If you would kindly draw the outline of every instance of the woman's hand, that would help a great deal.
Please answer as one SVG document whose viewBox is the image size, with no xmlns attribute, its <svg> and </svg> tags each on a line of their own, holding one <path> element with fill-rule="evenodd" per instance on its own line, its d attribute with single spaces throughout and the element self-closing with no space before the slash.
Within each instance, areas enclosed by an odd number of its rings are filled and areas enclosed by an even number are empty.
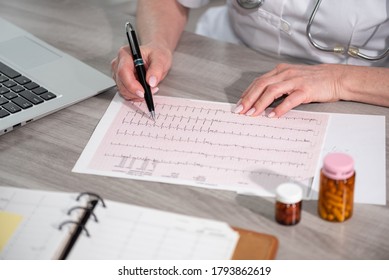
<svg viewBox="0 0 389 280">
<path fill-rule="evenodd" d="M 341 82 L 348 66 L 335 64 L 331 65 L 327 64 L 315 65 L 302 65 L 280 64 L 273 70 L 255 79 L 242 95 L 242 97 L 234 111 L 236 113 L 257 116 L 263 113 L 266 108 L 275 100 L 284 95 L 286 95 L 284 100 L 267 115 L 270 117 L 279 117 L 300 104 L 314 102 L 333 102 L 341 99 L 340 94 L 343 86 Z"/>
<path fill-rule="evenodd" d="M 128 46 L 124 46 L 119 49 L 117 57 L 111 62 L 112 74 L 114 80 L 115 80 L 118 90 L 123 97 L 130 100 L 140 100 L 144 98 L 144 89 L 137 79 L 136 71 L 130 50 Z M 150 86 L 153 94 L 159 90 L 158 85 L 160 81 L 164 79 L 172 65 L 172 52 L 167 48 L 166 48 L 150 44 L 146 45 L 142 45 L 140 48 L 145 65 L 146 71 L 146 80 Z"/>
</svg>

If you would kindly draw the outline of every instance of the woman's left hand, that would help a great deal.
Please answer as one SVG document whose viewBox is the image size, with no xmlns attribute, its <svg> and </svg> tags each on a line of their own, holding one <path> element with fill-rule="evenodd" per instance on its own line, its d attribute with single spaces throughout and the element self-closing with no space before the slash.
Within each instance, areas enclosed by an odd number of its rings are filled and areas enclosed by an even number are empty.
<svg viewBox="0 0 389 280">
<path fill-rule="evenodd" d="M 342 85 L 341 84 L 342 77 L 347 69 L 345 65 L 330 64 L 308 65 L 279 64 L 271 71 L 255 79 L 242 95 L 234 111 L 236 113 L 257 116 L 263 113 L 266 108 L 274 101 L 284 95 L 286 95 L 284 100 L 267 115 L 270 117 L 279 117 L 295 107 L 301 104 L 313 102 L 333 102 L 341 99 L 340 95 Z"/>
</svg>

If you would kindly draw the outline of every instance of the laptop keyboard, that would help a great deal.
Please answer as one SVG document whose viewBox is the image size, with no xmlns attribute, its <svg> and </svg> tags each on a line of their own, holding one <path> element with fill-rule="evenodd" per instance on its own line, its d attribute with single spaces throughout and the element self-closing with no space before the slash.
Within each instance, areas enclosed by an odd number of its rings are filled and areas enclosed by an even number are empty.
<svg viewBox="0 0 389 280">
<path fill-rule="evenodd" d="M 56 95 L 50 92 L 43 87 L 27 78 L 8 66 L 0 62 L 0 118 L 3 118 L 38 105 L 56 97 Z"/>
</svg>

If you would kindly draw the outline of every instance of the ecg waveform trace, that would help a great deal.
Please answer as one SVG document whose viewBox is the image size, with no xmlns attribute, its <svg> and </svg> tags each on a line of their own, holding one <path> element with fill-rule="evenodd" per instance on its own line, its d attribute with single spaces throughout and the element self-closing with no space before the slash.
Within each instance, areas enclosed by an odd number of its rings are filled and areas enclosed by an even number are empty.
<svg viewBox="0 0 389 280">
<path fill-rule="evenodd" d="M 114 176 L 160 181 L 164 181 L 197 185 L 212 186 L 225 189 L 233 189 L 241 187 L 255 190 L 264 186 L 271 177 L 286 180 L 302 181 L 314 176 L 328 121 L 328 115 L 307 112 L 293 111 L 280 118 L 269 118 L 265 116 L 251 117 L 232 113 L 232 104 L 200 101 L 169 97 L 157 96 L 155 100 L 156 122 L 152 121 L 148 116 L 147 109 L 144 103 L 124 101 L 116 106 L 114 111 L 108 112 L 115 115 L 113 122 L 109 125 L 90 162 L 88 168 L 97 171 L 109 172 Z"/>
</svg>

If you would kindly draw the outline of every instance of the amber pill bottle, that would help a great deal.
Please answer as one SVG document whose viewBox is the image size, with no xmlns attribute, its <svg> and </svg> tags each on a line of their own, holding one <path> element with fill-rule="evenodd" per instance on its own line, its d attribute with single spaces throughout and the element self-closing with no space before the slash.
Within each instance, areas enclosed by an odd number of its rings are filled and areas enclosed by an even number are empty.
<svg viewBox="0 0 389 280">
<path fill-rule="evenodd" d="M 292 183 L 283 183 L 277 187 L 276 192 L 275 218 L 278 223 L 284 225 L 294 225 L 300 222 L 301 217 L 302 201 L 303 193 L 302 189 L 299 185 Z"/>
<path fill-rule="evenodd" d="M 356 174 L 354 170 L 354 161 L 349 155 L 342 153 L 330 153 L 324 159 L 324 161 L 320 176 L 320 186 L 318 204 L 318 210 L 319 216 L 325 220 L 333 222 L 342 222 L 350 218 L 353 214 L 354 194 L 354 187 Z"/>
</svg>

